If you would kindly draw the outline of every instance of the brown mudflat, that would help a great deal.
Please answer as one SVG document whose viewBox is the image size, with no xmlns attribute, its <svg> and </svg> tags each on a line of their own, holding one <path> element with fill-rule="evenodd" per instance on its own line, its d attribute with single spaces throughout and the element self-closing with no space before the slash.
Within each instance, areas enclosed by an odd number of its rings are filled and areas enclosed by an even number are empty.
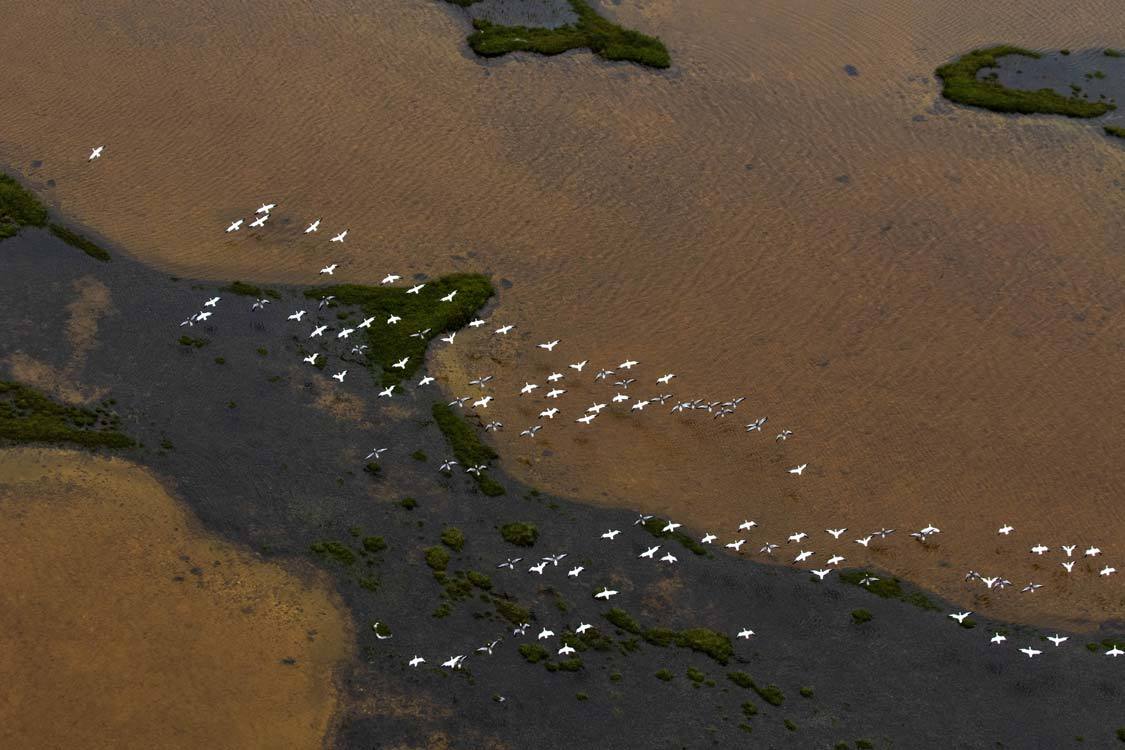
<svg viewBox="0 0 1125 750">
<path fill-rule="evenodd" d="M 340 262 L 336 280 L 370 281 L 383 275 L 486 269 L 514 282 L 501 296 L 497 319 L 516 324 L 522 347 L 475 362 L 466 358 L 484 334 L 460 336 L 443 367 L 460 375 L 495 370 L 497 398 L 486 415 L 509 425 L 496 439 L 509 470 L 546 490 L 668 514 L 696 528 L 730 535 L 745 517 L 760 522 L 751 541 L 779 540 L 799 529 L 815 535 L 819 561 L 835 550 L 821 528 L 900 529 L 882 552 L 841 543 L 849 563 L 872 562 L 998 617 L 1082 625 L 1125 613 L 1121 588 L 1086 570 L 1064 580 L 1059 555 L 1033 560 L 1027 547 L 1070 543 L 1124 550 L 1116 480 L 1125 426 L 1118 375 L 1122 370 L 1122 150 L 1091 127 L 1058 118 L 1009 118 L 943 104 L 931 71 L 966 50 L 999 41 L 1058 49 L 1122 45 L 1104 37 L 1114 2 L 852 3 L 714 1 L 685 5 L 659 0 L 611 7 L 620 23 L 663 38 L 675 61 L 667 74 L 600 62 L 581 52 L 549 60 L 522 55 L 482 64 L 466 50 L 461 12 L 438 2 L 217 7 L 202 13 L 166 3 L 116 3 L 91 14 L 75 3 L 9 9 L 0 36 L 0 57 L 13 83 L 0 114 L 0 160 L 22 170 L 68 213 L 168 273 L 222 279 L 314 281 L 321 264 Z M 517 433 L 539 411 L 508 394 L 569 362 L 589 358 L 592 368 L 634 357 L 645 396 L 663 372 L 678 373 L 667 392 L 716 399 L 747 395 L 734 423 L 645 413 L 628 419 L 605 415 L 583 433 L 571 419 L 603 390 L 575 386 L 561 418 L 529 445 Z M 1045 584 L 1038 593 L 975 599 L 982 587 L 961 582 L 967 568 Z M 257 235 L 221 231 L 264 201 L 279 203 L 275 218 Z M 925 550 L 902 535 L 928 522 L 943 528 L 939 546 Z M 771 417 L 765 436 L 742 434 L 741 423 L 761 414 Z M 556 336 L 565 340 L 551 357 L 529 347 Z M 796 431 L 791 442 L 774 444 L 774 426 Z M 1018 533 L 1001 544 L 994 530 L 1008 521 Z M 347 227 L 348 242 L 329 246 L 327 233 Z M 320 216 L 323 230 L 307 238 L 299 229 Z M 87 164 L 88 148 L 105 143 L 103 160 Z M 810 469 L 798 480 L 783 469 L 805 461 Z"/>
<path fill-rule="evenodd" d="M 338 703 L 333 671 L 350 649 L 350 623 L 320 578 L 308 581 L 205 534 L 150 475 L 130 464 L 61 451 L 16 449 L 0 451 L 0 559 L 6 581 L 0 596 L 0 671 L 6 676 L 5 697 L 0 704 L 0 746 L 27 748 L 81 747 L 88 748 L 143 747 L 180 748 L 321 747 Z"/>
</svg>

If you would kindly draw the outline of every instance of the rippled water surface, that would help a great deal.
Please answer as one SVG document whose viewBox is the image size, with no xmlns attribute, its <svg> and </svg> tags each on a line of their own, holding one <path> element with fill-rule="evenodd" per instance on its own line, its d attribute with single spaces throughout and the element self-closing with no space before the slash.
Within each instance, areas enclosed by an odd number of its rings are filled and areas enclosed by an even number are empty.
<svg viewBox="0 0 1125 750">
<path fill-rule="evenodd" d="M 494 317 L 519 326 L 501 345 L 466 331 L 440 360 L 451 392 L 466 391 L 464 375 L 495 372 L 497 398 L 487 415 L 509 425 L 497 439 L 507 467 L 538 487 L 661 513 L 727 537 L 744 517 L 759 521 L 750 543 L 808 530 L 821 557 L 834 550 L 822 527 L 900 528 L 881 552 L 840 543 L 849 564 L 870 561 L 993 614 L 1076 624 L 1125 614 L 1122 588 L 1087 571 L 1066 580 L 1056 558 L 1030 559 L 1031 544 L 1097 544 L 1125 558 L 1121 505 L 1123 321 L 1125 150 L 1089 125 L 1060 118 L 1012 118 L 958 108 L 940 101 L 933 68 L 969 48 L 1000 42 L 1050 49 L 1125 46 L 1113 1 L 892 2 L 623 0 L 605 11 L 623 24 L 663 38 L 675 62 L 666 73 L 602 62 L 585 53 L 479 61 L 465 48 L 466 14 L 437 0 L 181 3 L 3 3 L 0 50 L 7 85 L 0 113 L 0 157 L 76 219 L 168 273 L 226 279 L 315 281 L 320 265 L 341 262 L 337 278 L 366 282 L 384 275 L 483 269 L 509 281 Z M 571 420 L 591 399 L 612 394 L 584 378 L 559 405 L 566 413 L 532 442 L 517 437 L 542 406 L 514 399 L 514 389 L 572 361 L 609 365 L 635 358 L 643 396 L 664 371 L 678 373 L 668 390 L 683 398 L 747 396 L 736 417 L 722 421 L 649 412 L 629 417 L 607 414 L 585 431 Z M 1034 595 L 1004 594 L 985 603 L 961 577 L 970 567 L 1046 586 Z M 268 200 L 280 207 L 261 233 L 224 234 L 226 224 Z M 939 544 L 925 550 L 901 533 L 930 522 L 944 529 Z M 350 229 L 342 247 L 298 230 L 318 216 L 327 230 Z M 766 434 L 747 436 L 740 426 L 754 416 L 770 416 Z M 556 336 L 564 340 L 551 356 L 530 346 Z M 1004 521 L 1019 531 L 1001 544 L 994 530 Z M 105 143 L 105 158 L 88 165 L 88 148 Z M 794 439 L 775 444 L 773 427 L 794 429 Z M 805 461 L 810 468 L 798 479 L 783 470 Z"/>
</svg>

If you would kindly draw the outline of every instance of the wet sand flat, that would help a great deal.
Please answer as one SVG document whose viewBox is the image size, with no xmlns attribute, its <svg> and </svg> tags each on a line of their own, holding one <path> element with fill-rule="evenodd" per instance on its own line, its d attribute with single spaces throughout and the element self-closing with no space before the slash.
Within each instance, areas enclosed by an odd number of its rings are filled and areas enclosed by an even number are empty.
<svg viewBox="0 0 1125 750">
<path fill-rule="evenodd" d="M 333 670 L 351 649 L 350 623 L 321 579 L 303 580 L 224 541 L 207 537 L 149 474 L 126 462 L 42 449 L 13 449 L 0 452 L 0 560 L 6 580 L 0 596 L 0 670 L 7 678 L 0 706 L 0 746 L 25 748 L 86 747 L 237 748 L 256 747 L 321 748 L 338 703 Z"/>
<path fill-rule="evenodd" d="M 998 42 L 1045 48 L 1122 46 L 1107 34 L 1118 8 L 1108 1 L 969 4 L 765 2 L 752 6 L 720 0 L 687 7 L 662 0 L 610 6 L 620 23 L 663 38 L 674 60 L 667 74 L 599 62 L 584 53 L 480 62 L 465 49 L 462 12 L 438 2 L 234 4 L 189 11 L 164 3 L 106 3 L 95 14 L 75 3 L 7 10 L 0 55 L 14 82 L 0 117 L 0 160 L 20 170 L 68 213 L 171 274 L 311 282 L 321 264 L 339 261 L 341 280 L 369 281 L 383 274 L 485 269 L 511 281 L 496 313 L 520 331 L 520 354 L 497 350 L 496 392 L 507 392 L 570 361 L 590 359 L 593 367 L 638 358 L 645 380 L 673 370 L 676 396 L 749 397 L 738 417 L 765 416 L 797 433 L 786 445 L 742 434 L 741 425 L 690 419 L 605 419 L 586 435 L 569 422 L 530 447 L 511 429 L 496 438 L 506 463 L 520 478 L 546 490 L 672 515 L 698 528 L 729 532 L 745 517 L 756 518 L 770 539 L 801 529 L 941 526 L 946 535 L 937 550 L 905 545 L 866 558 L 856 544 L 849 562 L 875 562 L 960 602 L 977 595 L 961 581 L 966 568 L 991 568 L 1051 582 L 1051 594 L 994 601 L 999 616 L 1083 625 L 1125 613 L 1125 601 L 1030 566 L 1025 549 L 1035 543 L 1119 544 L 1116 474 L 1125 427 L 1116 376 L 1122 364 L 1122 150 L 1091 127 L 1059 118 L 1008 118 L 941 102 L 931 71 L 970 48 Z M 279 202 L 278 219 L 257 236 L 226 236 L 221 228 L 266 200 Z M 351 234 L 342 248 L 300 235 L 298 227 L 316 217 Z M 490 361 L 465 359 L 476 339 L 466 334 L 442 365 L 459 377 Z M 495 402 L 488 415 L 520 428 L 530 406 L 509 398 Z M 997 548 L 993 530 L 1005 521 L 1020 528 L 1020 543 Z M 528 347 L 559 335 L 565 340 L 552 359 Z M 92 167 L 84 161 L 89 147 L 105 142 L 107 155 Z M 794 481 L 783 468 L 807 460 L 810 471 Z M 597 397 L 588 383 L 571 395 Z"/>
</svg>

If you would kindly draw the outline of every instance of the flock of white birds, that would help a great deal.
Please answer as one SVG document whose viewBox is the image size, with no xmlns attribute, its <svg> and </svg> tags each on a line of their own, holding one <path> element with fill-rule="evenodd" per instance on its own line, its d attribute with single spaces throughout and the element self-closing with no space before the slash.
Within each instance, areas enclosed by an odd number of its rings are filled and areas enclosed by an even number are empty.
<svg viewBox="0 0 1125 750">
<path fill-rule="evenodd" d="M 634 413 L 673 403 L 670 413 L 700 410 L 718 419 L 733 415 L 745 397 L 716 401 L 700 399 L 674 401 L 673 394 L 660 394 L 638 399 L 628 395 L 628 388 L 639 381 L 630 372 L 641 363 L 627 358 L 615 367 L 596 370 L 593 379 L 613 386 L 617 390 L 604 403 L 596 400 L 573 421 L 588 427 L 608 407 Z M 568 375 L 566 369 L 580 375 L 590 362 L 581 359 L 545 376 L 546 385 L 526 381 L 515 397 L 533 397 L 536 391 L 545 387 L 544 398 L 556 400 L 568 393 L 560 384 Z M 354 327 L 333 331 L 328 324 L 314 325 L 307 338 L 319 338 L 331 331 L 337 340 L 346 340 L 358 330 L 375 324 L 393 326 L 403 319 L 393 314 L 381 322 L 368 317 Z M 1066 557 L 1058 562 L 1069 576 L 1079 561 L 1092 561 L 1103 553 L 1097 546 L 1089 546 L 1077 557 L 1078 544 L 1059 544 L 1056 549 Z M 817 550 L 805 549 L 806 531 L 791 532 L 784 543 L 796 549 L 791 564 L 814 563 Z M 978 582 L 992 592 L 1014 587 L 1012 581 L 1000 575 L 985 575 L 970 569 L 964 580 Z M 810 569 L 812 581 L 823 581 L 846 560 L 841 548 L 824 557 L 824 565 Z M 740 554 L 757 522 L 744 519 L 724 548 Z M 673 553 L 658 544 L 646 547 L 637 557 L 676 565 L 680 559 Z M 209 320 L 222 297 L 216 296 L 204 301 L 201 309 L 179 324 L 187 327 Z M 563 414 L 561 407 L 552 405 L 539 412 L 539 421 L 519 433 L 533 439 L 545 423 Z M 487 409 L 496 398 L 491 395 L 458 396 L 448 406 Z M 543 558 L 528 568 L 528 573 L 542 576 L 566 557 L 564 553 Z M 875 540 L 884 541 L 896 530 L 885 528 L 855 537 L 851 541 L 867 549 Z M 263 203 L 248 226 L 259 229 L 270 219 L 275 203 Z M 942 530 L 930 524 L 909 533 L 911 537 L 922 544 Z M 1107 579 L 1117 573 L 1116 567 L 1105 563 L 1100 569 L 1086 565 L 1087 572 Z M 775 559 L 782 544 L 766 540 L 757 552 Z M 452 655 L 440 666 L 457 669 L 463 666 L 469 654 Z M 485 391 L 494 376 L 482 374 L 467 384 Z M 746 423 L 746 432 L 761 432 L 768 419 L 763 416 Z M 1041 557 L 1056 548 L 1036 542 L 1028 553 Z M 620 592 L 605 587 L 593 593 L 594 599 L 609 600 Z M 536 349 L 552 353 L 562 340 L 553 339 L 537 344 Z M 826 535 L 839 544 L 847 527 L 825 529 Z M 669 372 L 653 379 L 656 386 L 667 386 L 677 375 Z M 494 328 L 492 336 L 506 336 L 516 328 L 511 323 Z M 1018 651 L 1033 659 L 1043 652 L 1031 643 Z M 1031 595 L 1044 586 L 1031 580 L 1018 591 Z M 441 463 L 438 470 L 450 474 L 458 462 L 450 457 Z M 497 566 L 514 571 L 523 558 L 510 558 Z M 997 529 L 998 536 L 1010 537 L 1016 529 L 1006 522 Z M 238 232 L 246 220 L 242 217 L 229 223 L 226 233 Z M 289 321 L 301 323 L 308 311 L 301 308 L 288 316 Z M 997 647 L 1007 642 L 1007 636 L 995 631 L 989 641 Z M 476 653 L 491 655 L 499 639 L 477 648 Z M 612 543 L 622 531 L 618 529 L 608 529 L 600 538 Z M 948 617 L 963 624 L 972 611 L 952 612 Z M 568 569 L 567 578 L 578 578 L 586 569 L 581 564 Z M 1057 648 L 1068 642 L 1068 637 L 1056 634 L 1047 639 Z M 793 430 L 783 428 L 774 438 L 779 442 L 793 438 Z M 801 476 L 808 465 L 804 462 L 787 469 L 790 475 Z M 709 546 L 721 540 L 709 531 L 698 540 Z M 322 219 L 316 218 L 304 230 L 305 235 L 318 232 Z M 741 628 L 734 637 L 747 640 L 756 634 L 751 628 Z M 538 634 L 537 640 L 557 638 L 555 631 L 545 627 Z M 258 298 L 250 307 L 255 311 L 264 310 L 271 300 Z M 401 281 L 401 275 L 389 274 L 379 282 L 386 286 Z M 349 354 L 366 356 L 367 345 L 353 345 Z M 303 358 L 304 363 L 315 365 L 323 353 L 315 352 Z M 1116 644 L 1103 653 L 1114 658 L 1125 654 Z M 334 275 L 338 262 L 320 268 L 320 275 Z M 349 231 L 345 228 L 328 241 L 342 244 Z M 424 375 L 416 384 L 420 388 L 435 383 L 433 376 Z M 341 368 L 330 377 L 342 384 L 348 371 Z M 667 521 L 661 532 L 676 532 L 682 525 Z M 454 301 L 456 290 L 436 300 L 437 305 Z M 485 431 L 504 429 L 499 421 L 484 423 Z M 416 653 L 408 663 L 414 668 L 427 661 Z M 102 157 L 104 145 L 92 149 L 89 161 Z M 575 649 L 565 644 L 557 650 L 560 657 L 572 654 Z M 420 294 L 427 284 L 411 285 L 406 294 Z M 379 397 L 393 397 L 395 384 L 379 391 Z M 466 467 L 466 473 L 478 474 L 488 468 L 484 465 Z M 880 579 L 867 573 L 859 582 L 868 586 Z M 438 338 L 442 343 L 453 344 L 457 331 Z M 593 626 L 583 621 L 573 631 L 581 635 Z M 530 625 L 522 622 L 512 633 L 523 636 Z M 470 329 L 488 325 L 482 318 L 469 322 Z M 379 457 L 387 448 L 374 448 L 366 458 Z M 319 310 L 333 303 L 332 296 L 320 299 Z M 405 370 L 409 359 L 404 358 L 391 366 Z M 634 525 L 644 524 L 653 517 L 640 515 Z M 409 334 L 423 339 L 430 331 L 424 330 Z M 379 623 L 374 625 L 380 639 L 392 637 L 379 632 Z"/>
</svg>

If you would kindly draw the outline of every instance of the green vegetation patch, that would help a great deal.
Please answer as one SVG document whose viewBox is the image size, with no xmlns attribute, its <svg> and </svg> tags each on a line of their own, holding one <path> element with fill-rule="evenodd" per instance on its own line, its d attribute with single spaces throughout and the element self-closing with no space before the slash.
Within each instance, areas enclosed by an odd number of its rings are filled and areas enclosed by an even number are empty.
<svg viewBox="0 0 1125 750">
<path fill-rule="evenodd" d="M 188 347 L 201 348 L 205 346 L 209 343 L 208 339 L 202 337 L 194 338 L 187 335 L 181 335 L 177 342 L 182 345 Z"/>
<path fill-rule="evenodd" d="M 502 596 L 494 596 L 492 600 L 498 614 L 514 625 L 520 625 L 531 621 L 531 613 L 528 609 L 523 607 L 513 600 Z"/>
<path fill-rule="evenodd" d="M 458 552 L 462 550 L 465 542 L 465 537 L 462 531 L 455 527 L 447 527 L 442 532 L 440 538 L 441 542 L 450 548 Z"/>
<path fill-rule="evenodd" d="M 412 510 L 416 508 L 418 504 L 415 498 L 411 497 L 404 497 L 402 500 L 398 501 L 398 505 L 404 509 L 408 510 Z"/>
<path fill-rule="evenodd" d="M 415 373 L 423 364 L 427 346 L 432 339 L 439 335 L 465 327 L 495 292 L 487 277 L 479 274 L 453 274 L 428 282 L 418 294 L 407 294 L 407 288 L 385 286 L 337 285 L 306 290 L 305 296 L 314 299 L 334 294 L 336 304 L 358 306 L 366 317 L 374 317 L 376 322 L 364 330 L 370 347 L 369 363 L 373 370 L 379 370 L 383 386 L 398 384 Z M 402 319 L 392 326 L 385 323 L 392 314 Z M 457 292 L 451 302 L 442 302 L 441 298 L 453 292 Z M 407 358 L 404 368 L 394 368 L 394 363 Z M 418 332 L 425 332 L 420 337 L 410 336 Z"/>
<path fill-rule="evenodd" d="M 0 439 L 18 442 L 69 443 L 90 447 L 127 448 L 134 445 L 134 441 L 120 431 L 120 417 L 105 404 L 92 409 L 66 405 L 56 402 L 38 390 L 12 381 L 0 381 Z"/>
<path fill-rule="evenodd" d="M 705 673 L 693 667 L 689 667 L 686 672 L 688 679 L 695 683 L 702 683 L 706 678 Z"/>
<path fill-rule="evenodd" d="M 1117 58 L 1125 57 L 1125 53 L 1112 48 L 1108 48 L 1104 50 L 1103 54 L 1108 57 Z"/>
<path fill-rule="evenodd" d="M 347 545 L 338 541 L 321 541 L 310 544 L 310 551 L 320 556 L 334 560 L 346 566 L 350 566 L 354 564 L 356 560 L 356 553 Z"/>
<path fill-rule="evenodd" d="M 472 427 L 445 403 L 433 403 L 432 413 L 436 423 L 448 442 L 458 462 L 465 467 L 487 465 L 498 457 L 496 452 L 482 441 Z M 488 496 L 496 496 L 505 494 L 504 487 L 484 471 L 473 474 L 481 491 Z"/>
<path fill-rule="evenodd" d="M 1125 138 L 1125 127 L 1119 126 L 1105 126 L 1104 131 L 1107 135 L 1119 138 Z"/>
<path fill-rule="evenodd" d="M 853 621 L 857 624 L 861 624 L 869 622 L 873 619 L 872 613 L 865 609 L 861 608 L 852 611 L 851 614 Z"/>
<path fill-rule="evenodd" d="M 89 239 L 59 224 L 51 222 L 49 226 L 49 231 L 64 242 L 84 252 L 91 257 L 104 262 L 110 261 L 111 257 L 108 252 Z"/>
<path fill-rule="evenodd" d="M 236 280 L 229 285 L 220 289 L 222 291 L 234 294 L 252 297 L 256 299 L 269 298 L 276 299 L 280 299 L 281 295 L 275 290 L 261 287 Z"/>
<path fill-rule="evenodd" d="M 577 23 L 551 28 L 497 25 L 483 19 L 475 19 L 473 24 L 476 31 L 468 37 L 468 43 L 475 53 L 484 57 L 496 57 L 515 51 L 527 51 L 547 55 L 555 55 L 574 49 L 586 48 L 608 61 L 628 61 L 655 68 L 669 68 L 670 56 L 664 45 L 659 39 L 617 25 L 602 17 L 584 0 L 568 0 L 577 18 Z"/>
<path fill-rule="evenodd" d="M 752 690 L 768 703 L 774 706 L 780 706 L 784 701 L 784 696 L 781 690 L 776 686 L 771 684 L 764 686 L 760 686 L 753 680 L 751 676 L 743 672 L 736 671 L 728 673 L 728 678 L 737 685 L 744 688 Z"/>
<path fill-rule="evenodd" d="M 757 715 L 758 711 L 757 705 L 750 701 L 746 701 L 742 703 L 741 708 L 743 713 L 747 718 L 751 718 L 756 715 Z"/>
<path fill-rule="evenodd" d="M 621 630 L 640 635 L 649 643 L 661 647 L 674 646 L 693 650 L 707 655 L 719 663 L 725 665 L 733 655 L 733 648 L 729 636 L 706 628 L 692 628 L 678 631 L 672 629 L 656 627 L 644 628 L 628 613 L 618 608 L 613 608 L 604 614 L 606 619 Z"/>
<path fill-rule="evenodd" d="M 7 175 L 0 173 L 0 240 L 15 236 L 23 226 L 44 227 L 47 222 L 47 210 L 32 193 L 26 190 L 15 180 Z"/>
<path fill-rule="evenodd" d="M 674 677 L 673 673 L 667 669 L 661 669 L 656 672 L 655 675 L 657 678 L 663 681 L 671 681 Z"/>
<path fill-rule="evenodd" d="M 918 591 L 905 591 L 902 587 L 900 579 L 893 577 L 881 578 L 864 586 L 861 581 L 869 575 L 866 571 L 858 570 L 848 570 L 839 572 L 839 578 L 845 582 L 859 587 L 883 598 L 896 599 L 925 610 L 940 611 L 939 607 L 926 596 Z"/>
<path fill-rule="evenodd" d="M 651 518 L 643 524 L 644 529 L 654 536 L 663 539 L 671 539 L 676 541 L 697 555 L 703 555 L 707 554 L 707 548 L 695 539 L 680 531 L 663 531 L 663 528 L 667 525 L 666 521 L 655 518 Z"/>
<path fill-rule="evenodd" d="M 543 646 L 533 643 L 520 644 L 518 651 L 529 663 L 536 663 L 546 660 L 549 654 Z"/>
<path fill-rule="evenodd" d="M 993 79 L 978 79 L 977 75 L 982 69 L 996 67 L 1000 57 L 1012 55 L 1040 58 L 1041 53 L 1007 44 L 984 49 L 971 51 L 954 61 L 938 68 L 935 73 L 943 82 L 942 96 L 952 101 L 971 106 L 976 106 L 998 112 L 1030 114 L 1054 114 L 1081 118 L 1098 117 L 1115 108 L 1111 103 L 1085 101 L 1077 96 L 1065 97 L 1048 88 L 1030 91 L 1005 87 Z"/>
<path fill-rule="evenodd" d="M 370 553 L 377 553 L 383 551 L 387 548 L 387 544 L 382 536 L 367 536 L 363 538 L 362 543 L 364 550 Z"/>
<path fill-rule="evenodd" d="M 447 569 L 450 559 L 450 554 L 445 548 L 438 546 L 433 546 L 425 549 L 425 559 L 428 566 L 436 572 L 443 572 Z"/>
<path fill-rule="evenodd" d="M 518 546 L 529 547 L 533 546 L 537 539 L 539 534 L 537 528 L 534 524 L 526 522 L 511 522 L 500 527 L 500 534 L 505 541 Z"/>
</svg>

